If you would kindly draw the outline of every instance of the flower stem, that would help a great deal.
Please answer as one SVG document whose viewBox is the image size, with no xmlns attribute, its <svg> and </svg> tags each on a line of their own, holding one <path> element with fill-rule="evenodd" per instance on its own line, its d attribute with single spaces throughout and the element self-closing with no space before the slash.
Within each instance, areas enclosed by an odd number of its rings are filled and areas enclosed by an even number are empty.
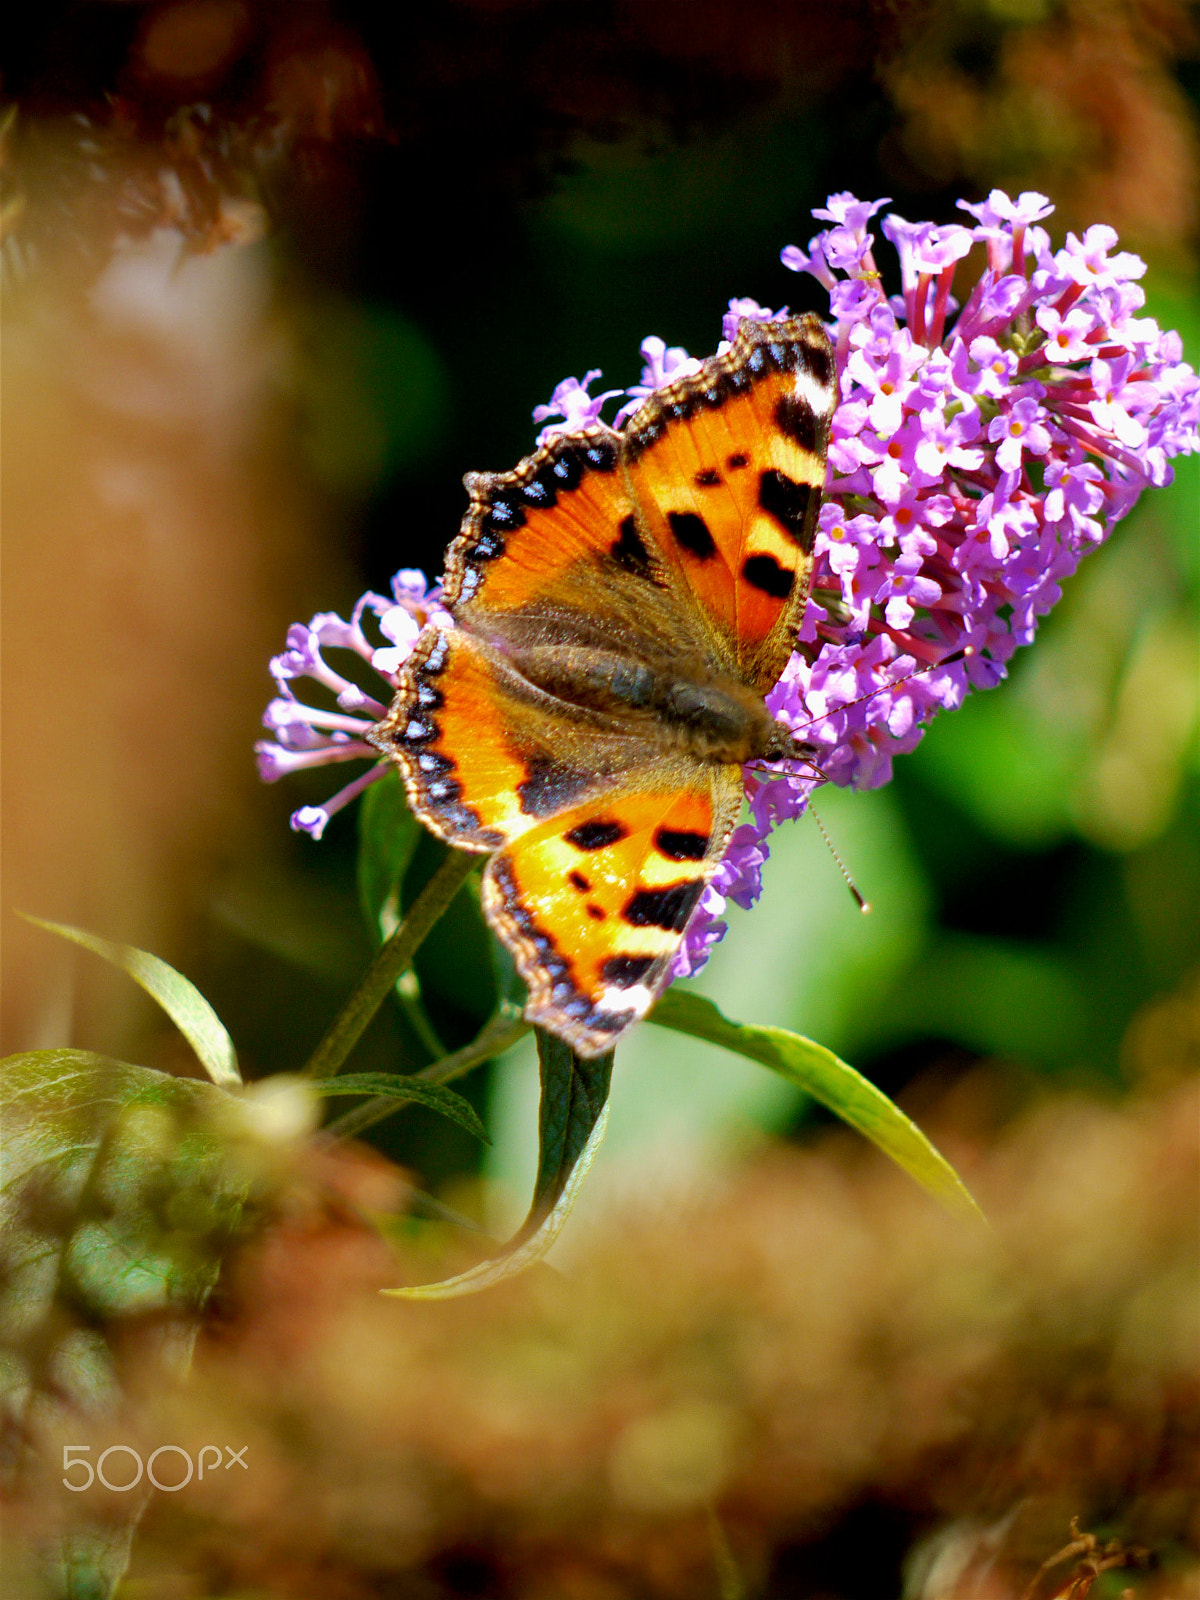
<svg viewBox="0 0 1200 1600">
<path fill-rule="evenodd" d="M 734 1554 L 725 1528 L 715 1508 L 709 1506 L 706 1511 L 706 1519 L 721 1600 L 746 1600 L 747 1589 Z"/>
<path fill-rule="evenodd" d="M 462 1075 L 483 1062 L 506 1051 L 530 1030 L 531 1024 L 518 1014 L 501 1009 L 472 1042 L 413 1075 L 429 1082 L 444 1083 Z M 375 1096 L 353 1108 L 328 1125 L 324 1132 L 337 1137 L 352 1137 L 403 1108 L 406 1103 L 390 1096 Z"/>
<path fill-rule="evenodd" d="M 413 904 L 404 920 L 382 946 L 300 1074 L 307 1077 L 325 1078 L 336 1074 L 401 974 L 408 968 L 418 948 L 478 862 L 478 855 L 451 849 Z"/>
</svg>

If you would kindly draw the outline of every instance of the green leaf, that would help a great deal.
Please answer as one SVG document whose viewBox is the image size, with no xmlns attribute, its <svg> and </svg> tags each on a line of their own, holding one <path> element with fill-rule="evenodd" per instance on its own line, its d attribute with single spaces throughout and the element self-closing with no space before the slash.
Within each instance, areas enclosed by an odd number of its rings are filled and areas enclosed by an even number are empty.
<svg viewBox="0 0 1200 1600">
<path fill-rule="evenodd" d="M 435 1283 L 383 1292 L 415 1300 L 443 1299 L 477 1292 L 519 1274 L 543 1258 L 560 1235 L 605 1135 L 612 1053 L 591 1061 L 580 1057 L 556 1037 L 538 1029 L 537 1034 L 541 1083 L 538 1169 L 530 1212 L 523 1226 L 501 1254 L 451 1278 Z"/>
<path fill-rule="evenodd" d="M 649 1017 L 656 1024 L 717 1044 L 769 1067 L 811 1095 L 871 1141 L 948 1210 L 978 1222 L 986 1219 L 957 1173 L 922 1132 L 880 1089 L 825 1047 L 783 1028 L 743 1024 L 728 1020 L 710 1000 L 692 992 L 674 988 L 667 991 Z"/>
<path fill-rule="evenodd" d="M 0 1294 L 26 1302 L 30 1293 L 63 1292 L 93 1320 L 201 1305 L 216 1274 L 222 1249 L 237 1226 L 248 1183 L 240 1163 L 227 1159 L 229 1112 L 238 1102 L 204 1080 L 179 1078 L 84 1051 L 60 1049 L 16 1055 L 0 1064 L 0 1112 L 3 1116 L 5 1181 L 0 1206 L 9 1267 Z"/>
<path fill-rule="evenodd" d="M 577 1164 L 608 1101 L 613 1057 L 612 1053 L 591 1060 L 578 1056 L 565 1042 L 541 1029 L 536 1030 L 541 1090 L 539 1113 L 539 1158 L 531 1210 L 518 1237 L 536 1230 L 541 1219 L 555 1207 L 572 1178 Z"/>
<path fill-rule="evenodd" d="M 485 1128 L 474 1109 L 466 1099 L 449 1089 L 414 1076 L 376 1072 L 368 1072 L 308 1081 L 308 1087 L 324 1096 L 365 1095 L 422 1104 L 444 1115 L 484 1142 L 490 1143 Z"/>
<path fill-rule="evenodd" d="M 476 1066 L 505 1053 L 529 1031 L 531 1026 L 516 1010 L 506 1004 L 501 1006 L 472 1042 L 461 1049 L 434 1062 L 413 1075 L 415 1079 L 432 1083 L 443 1083 L 463 1075 Z M 327 1126 L 326 1132 L 342 1137 L 355 1136 L 397 1110 L 395 1102 L 376 1097 L 345 1113 Z"/>
<path fill-rule="evenodd" d="M 127 973 L 161 1006 L 185 1037 L 214 1083 L 225 1088 L 237 1087 L 242 1083 L 232 1040 L 212 1007 L 195 986 L 160 958 L 130 946 L 114 943 L 71 926 L 45 920 L 22 913 L 27 921 L 88 949 Z"/>
<path fill-rule="evenodd" d="M 358 806 L 357 885 L 361 909 L 374 939 L 378 944 L 392 935 L 401 920 L 400 886 L 421 837 L 421 826 L 407 805 L 399 774 L 393 771 L 364 791 Z"/>
</svg>

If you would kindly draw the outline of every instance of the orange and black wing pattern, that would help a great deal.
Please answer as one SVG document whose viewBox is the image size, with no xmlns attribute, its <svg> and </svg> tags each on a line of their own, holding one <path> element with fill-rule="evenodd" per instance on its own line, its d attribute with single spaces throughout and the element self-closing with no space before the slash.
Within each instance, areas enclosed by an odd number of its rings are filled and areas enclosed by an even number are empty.
<svg viewBox="0 0 1200 1600">
<path fill-rule="evenodd" d="M 743 320 L 730 350 L 704 364 L 701 370 L 650 396 L 629 422 L 621 440 L 625 479 L 639 509 L 639 532 L 678 585 L 690 592 L 723 658 L 748 685 L 764 695 L 777 681 L 793 648 L 806 601 L 836 386 L 833 352 L 823 326 L 812 316 L 770 322 Z"/>
<path fill-rule="evenodd" d="M 447 556 L 444 596 L 456 626 L 426 628 L 400 673 L 394 705 L 370 737 L 402 770 L 411 807 L 433 832 L 454 845 L 494 855 L 484 875 L 484 907 L 530 988 L 528 1018 L 555 1031 L 583 1055 L 599 1055 L 648 1010 L 666 984 L 688 920 L 725 850 L 743 799 L 740 762 L 694 740 L 682 707 L 721 682 L 745 696 L 746 717 L 770 718 L 758 699 L 778 681 L 804 613 L 835 385 L 833 353 L 817 318 L 743 323 L 730 349 L 647 399 L 622 432 L 600 425 L 556 436 L 509 473 L 468 475 L 469 510 Z"/>
<path fill-rule="evenodd" d="M 606 635 L 616 644 L 632 625 L 639 641 L 659 648 L 678 636 L 685 620 L 667 600 L 667 576 L 662 563 L 642 537 L 639 519 L 622 470 L 623 435 L 600 424 L 579 433 L 558 435 L 507 474 L 472 473 L 464 480 L 471 502 L 459 534 L 448 551 L 443 595 L 458 625 L 499 641 L 528 636 L 531 625 L 563 636 L 590 639 Z"/>
<path fill-rule="evenodd" d="M 512 950 L 530 994 L 526 1017 L 555 1031 L 584 1056 L 611 1050 L 618 1036 L 644 1016 L 666 984 L 688 920 L 723 853 L 741 804 L 742 788 L 737 768 L 699 768 L 685 781 L 665 768 L 635 775 L 627 787 L 599 802 L 573 807 L 542 828 L 527 833 L 492 859 L 484 876 L 484 909 Z"/>
<path fill-rule="evenodd" d="M 654 749 L 603 719 L 565 705 L 523 680 L 502 655 L 463 629 L 428 627 L 402 668 L 397 694 L 386 718 L 370 733 L 371 742 L 401 767 L 410 806 L 436 835 L 461 848 L 491 852 L 572 807 L 620 787 L 629 772 L 653 760 Z"/>
</svg>

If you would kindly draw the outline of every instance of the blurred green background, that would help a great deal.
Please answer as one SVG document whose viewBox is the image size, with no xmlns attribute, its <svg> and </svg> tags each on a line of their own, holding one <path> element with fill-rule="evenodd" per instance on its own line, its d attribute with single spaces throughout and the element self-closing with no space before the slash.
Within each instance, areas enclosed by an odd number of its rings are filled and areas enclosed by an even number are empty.
<svg viewBox="0 0 1200 1600">
<path fill-rule="evenodd" d="M 124 753 L 111 767 L 72 760 L 54 836 L 30 845 L 47 775 L 42 741 L 17 717 L 5 839 L 24 908 L 154 947 L 198 980 L 234 1033 L 252 1075 L 299 1066 L 371 951 L 354 898 L 354 813 L 339 816 L 320 845 L 287 833 L 287 813 L 337 787 L 327 773 L 258 791 L 248 755 L 270 687 L 265 664 L 293 619 L 338 608 L 409 564 L 435 574 L 463 510 L 462 473 L 508 467 L 532 447 L 531 412 L 564 376 L 598 366 L 614 386 L 637 381 L 644 335 L 711 352 L 730 296 L 823 310 L 816 284 L 783 271 L 778 250 L 815 232 L 810 213 L 833 190 L 889 197 L 903 216 L 952 221 L 955 198 L 1036 188 L 1056 201 L 1055 233 L 1106 220 L 1148 261 L 1149 310 L 1200 353 L 1196 259 L 1200 74 L 1192 6 L 951 0 L 911 6 L 490 0 L 425 6 L 399 24 L 371 7 L 183 0 L 118 6 L 79 2 L 23 12 L 6 45 L 5 96 L 22 108 L 6 162 L 18 333 L 96 316 L 96 287 L 114 251 L 173 227 L 187 246 L 171 284 L 196 285 L 189 328 L 203 350 L 207 314 L 225 329 L 227 371 L 244 374 L 264 328 L 274 341 L 246 402 L 233 380 L 212 386 L 230 442 L 198 487 L 160 476 L 142 497 L 192 495 L 198 509 L 171 524 L 181 569 L 179 619 L 155 629 L 110 610 L 82 653 L 100 742 Z M 885 790 L 824 793 L 817 809 L 875 911 L 859 916 L 811 821 L 776 834 L 762 903 L 731 926 L 698 985 L 735 1018 L 783 1024 L 821 1040 L 913 1107 L 981 1061 L 995 1063 L 1015 1105 L 1041 1084 L 1089 1084 L 1116 1093 L 1165 1066 L 1152 1018 L 1187 1002 L 1200 951 L 1196 621 L 1200 462 L 1188 459 L 1085 564 L 1005 685 L 939 721 Z M 813 1112 L 763 1070 L 646 1026 L 617 1060 L 607 1164 L 616 1175 L 691 1173 L 760 1129 L 806 1136 Z M 181 1057 L 150 1012 L 85 967 L 56 968 L 40 945 L 15 946 L 10 1048 L 61 1041 L 179 1066 Z M 494 1127 L 495 1226 L 517 1215 L 534 1159 L 536 1068 L 527 1048 L 467 1080 Z M 90 536 L 87 561 L 38 567 L 65 515 L 53 505 L 16 524 L 7 604 L 32 623 L 25 672 L 62 621 L 56 584 L 87 586 L 105 524 Z M 482 1159 L 467 1137 L 424 1113 L 407 1113 L 370 1136 L 435 1188 L 456 1192 Z M 479 986 L 462 980 L 466 915 L 430 948 L 423 975 L 449 1043 L 461 1042 L 487 1008 Z M 112 398 L 164 357 L 144 324 L 121 345 L 120 381 L 98 400 L 124 419 L 94 446 L 138 459 L 144 422 Z M 256 483 L 222 561 L 207 559 L 220 470 Z M 419 1065 L 398 1019 L 381 1018 L 354 1059 L 363 1071 Z M 122 597 L 146 581 L 150 520 L 119 533 Z M 107 830 L 60 874 L 44 864 L 100 814 Z M 245 345 L 228 337 L 227 306 L 255 283 Z M 17 674 L 8 691 L 25 707 L 45 691 Z M 91 461 L 85 441 L 59 468 L 68 482 Z M 16 367 L 45 382 L 47 342 Z M 244 262 L 205 312 L 221 261 Z M 134 653 L 138 701 L 110 661 Z M 182 452 L 212 423 L 182 421 Z"/>
</svg>

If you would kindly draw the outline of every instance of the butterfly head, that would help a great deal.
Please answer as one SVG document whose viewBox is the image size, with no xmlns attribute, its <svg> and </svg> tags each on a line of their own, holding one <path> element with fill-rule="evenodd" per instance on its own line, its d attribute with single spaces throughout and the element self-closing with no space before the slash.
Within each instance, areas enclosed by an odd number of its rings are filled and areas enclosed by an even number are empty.
<svg viewBox="0 0 1200 1600">
<path fill-rule="evenodd" d="M 763 747 L 755 756 L 755 760 L 770 763 L 786 759 L 812 761 L 818 753 L 815 746 L 797 739 L 790 728 L 781 722 L 772 720 L 764 730 Z"/>
</svg>

